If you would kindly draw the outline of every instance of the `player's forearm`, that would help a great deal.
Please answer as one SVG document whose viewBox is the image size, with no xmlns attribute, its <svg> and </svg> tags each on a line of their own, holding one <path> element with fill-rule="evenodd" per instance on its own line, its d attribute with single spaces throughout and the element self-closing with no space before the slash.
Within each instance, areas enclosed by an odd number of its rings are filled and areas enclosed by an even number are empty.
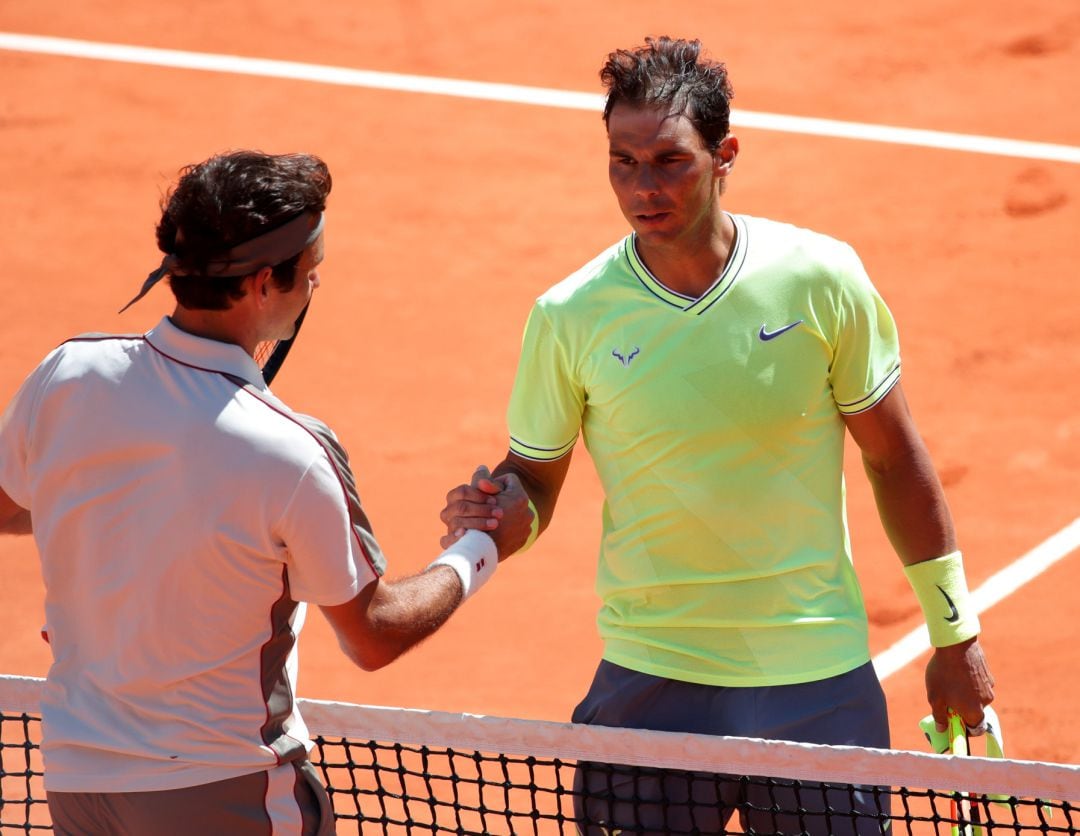
<svg viewBox="0 0 1080 836">
<path fill-rule="evenodd" d="M 395 581 L 380 580 L 373 583 L 347 604 L 322 609 L 335 632 L 342 650 L 355 664 L 365 670 L 373 671 L 385 666 L 435 632 L 459 606 L 463 598 L 462 584 L 454 570 L 446 566 L 438 566 L 420 574 Z"/>
<path fill-rule="evenodd" d="M 920 444 L 903 455 L 888 462 L 874 462 L 864 457 L 865 470 L 873 489 L 880 518 L 890 541 L 905 566 L 936 558 L 954 551 L 957 547 L 954 527 L 944 492 L 925 447 Z"/>
<path fill-rule="evenodd" d="M 442 553 L 421 573 L 395 581 L 377 580 L 370 583 L 354 599 L 343 605 L 322 608 L 347 656 L 364 670 L 375 670 L 388 664 L 438 630 L 458 607 L 489 580 L 499 564 L 496 545 L 486 533 L 470 531 Z"/>
<path fill-rule="evenodd" d="M 511 473 L 517 476 L 538 517 L 539 531 L 544 531 L 550 522 L 569 466 L 570 458 L 569 453 L 562 459 L 551 462 L 535 462 L 510 454 L 492 473 L 496 477 Z"/>
<path fill-rule="evenodd" d="M 389 663 L 433 634 L 444 624 L 463 601 L 463 592 L 460 580 L 454 571 L 446 566 L 438 566 L 420 574 L 384 585 L 383 593 L 373 602 L 369 615 L 373 632 L 378 638 L 374 654 L 378 658 L 377 668 Z"/>
</svg>

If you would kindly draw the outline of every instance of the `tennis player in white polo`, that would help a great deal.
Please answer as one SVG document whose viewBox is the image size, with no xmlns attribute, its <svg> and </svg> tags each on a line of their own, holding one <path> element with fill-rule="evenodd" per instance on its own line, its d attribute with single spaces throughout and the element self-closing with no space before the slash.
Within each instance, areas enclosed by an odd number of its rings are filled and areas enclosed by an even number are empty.
<svg viewBox="0 0 1080 836">
<path fill-rule="evenodd" d="M 289 338 L 317 287 L 324 246 L 323 215 L 332 180 L 325 163 L 311 156 L 233 152 L 187 168 L 164 202 L 156 237 L 166 257 L 141 292 L 166 274 L 177 302 L 174 312 L 144 335 L 86 335 L 61 344 L 30 374 L 0 420 L 0 531 L 35 535 L 46 588 L 47 633 L 54 657 L 43 695 L 45 783 L 55 830 L 60 834 L 333 834 L 331 803 L 307 757 L 311 742 L 295 703 L 297 646 L 307 602 L 321 606 L 348 657 L 367 670 L 383 666 L 437 629 L 496 570 L 496 542 L 481 532 L 439 556 L 427 571 L 391 583 L 382 578 L 386 564 L 361 506 L 345 452 L 327 426 L 291 410 L 271 393 L 254 358 L 258 344 Z"/>
</svg>

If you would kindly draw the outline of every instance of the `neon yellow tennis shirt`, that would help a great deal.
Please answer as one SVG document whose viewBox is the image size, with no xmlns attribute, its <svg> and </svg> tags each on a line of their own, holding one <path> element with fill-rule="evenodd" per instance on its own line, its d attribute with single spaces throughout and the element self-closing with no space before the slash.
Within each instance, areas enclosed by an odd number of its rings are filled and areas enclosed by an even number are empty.
<svg viewBox="0 0 1080 836">
<path fill-rule="evenodd" d="M 603 528 L 596 588 L 603 602 L 598 617 L 605 659 L 627 668 L 684 681 L 730 686 L 771 685 L 810 681 L 846 672 L 869 660 L 866 613 L 851 561 L 845 509 L 842 463 L 845 427 L 840 414 L 868 410 L 900 379 L 896 324 L 851 246 L 819 234 L 765 219 L 733 214 L 737 234 L 727 267 L 711 289 L 695 300 L 668 290 L 645 267 L 630 236 L 539 297 L 530 315 L 508 413 L 512 452 L 536 460 L 554 460 L 570 451 L 580 432 L 604 487 Z"/>
</svg>

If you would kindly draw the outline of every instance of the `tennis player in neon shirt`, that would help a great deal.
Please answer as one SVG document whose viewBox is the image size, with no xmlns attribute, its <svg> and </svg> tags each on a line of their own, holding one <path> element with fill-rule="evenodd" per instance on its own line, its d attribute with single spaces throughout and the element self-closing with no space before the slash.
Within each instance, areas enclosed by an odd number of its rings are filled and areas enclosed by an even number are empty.
<svg viewBox="0 0 1080 836">
<path fill-rule="evenodd" d="M 603 659 L 572 720 L 582 723 L 883 748 L 890 746 L 885 698 L 870 661 L 866 611 L 853 566 L 844 505 L 843 448 L 848 431 L 860 449 L 883 524 L 922 605 L 935 649 L 926 671 L 928 700 L 941 729 L 951 708 L 977 730 L 994 692 L 946 498 L 902 392 L 899 343 L 895 321 L 851 246 L 816 232 L 724 210 L 721 198 L 740 151 L 729 128 L 731 89 L 724 64 L 703 57 L 699 42 L 660 38 L 609 55 L 603 69 L 610 183 L 632 233 L 539 297 L 529 316 L 508 413 L 510 449 L 502 464 L 448 493 L 445 546 L 466 529 L 509 525 L 519 501 L 498 512 L 488 498 L 525 488 L 534 513 L 532 540 L 549 524 L 579 436 L 591 453 L 605 493 L 597 580 Z M 750 809 L 774 802 L 734 783 L 714 799 L 712 819 L 683 805 L 667 783 L 653 805 L 584 805 L 598 833 L 626 827 L 636 819 L 656 833 L 690 827 L 720 833 L 736 807 L 754 832 L 881 833 L 888 813 L 870 792 L 828 798 L 833 812 L 856 811 L 865 817 L 827 820 L 822 809 L 800 821 Z"/>
</svg>

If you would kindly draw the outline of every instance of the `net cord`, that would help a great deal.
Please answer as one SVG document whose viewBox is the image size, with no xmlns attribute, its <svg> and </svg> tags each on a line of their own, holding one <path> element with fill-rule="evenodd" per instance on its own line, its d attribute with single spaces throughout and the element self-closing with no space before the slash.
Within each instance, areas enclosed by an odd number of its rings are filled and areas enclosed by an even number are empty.
<svg viewBox="0 0 1080 836">
<path fill-rule="evenodd" d="M 1042 762 L 965 757 L 961 768 L 951 756 L 895 750 L 886 750 L 616 728 L 406 708 L 374 706 L 300 698 L 297 703 L 311 734 L 325 737 L 383 741 L 467 750 L 734 774 L 752 774 L 829 783 L 938 788 L 956 791 L 1027 798 L 1070 800 L 1080 799 L 1080 766 Z M 37 714 L 44 679 L 0 675 L 0 711 Z"/>
</svg>

